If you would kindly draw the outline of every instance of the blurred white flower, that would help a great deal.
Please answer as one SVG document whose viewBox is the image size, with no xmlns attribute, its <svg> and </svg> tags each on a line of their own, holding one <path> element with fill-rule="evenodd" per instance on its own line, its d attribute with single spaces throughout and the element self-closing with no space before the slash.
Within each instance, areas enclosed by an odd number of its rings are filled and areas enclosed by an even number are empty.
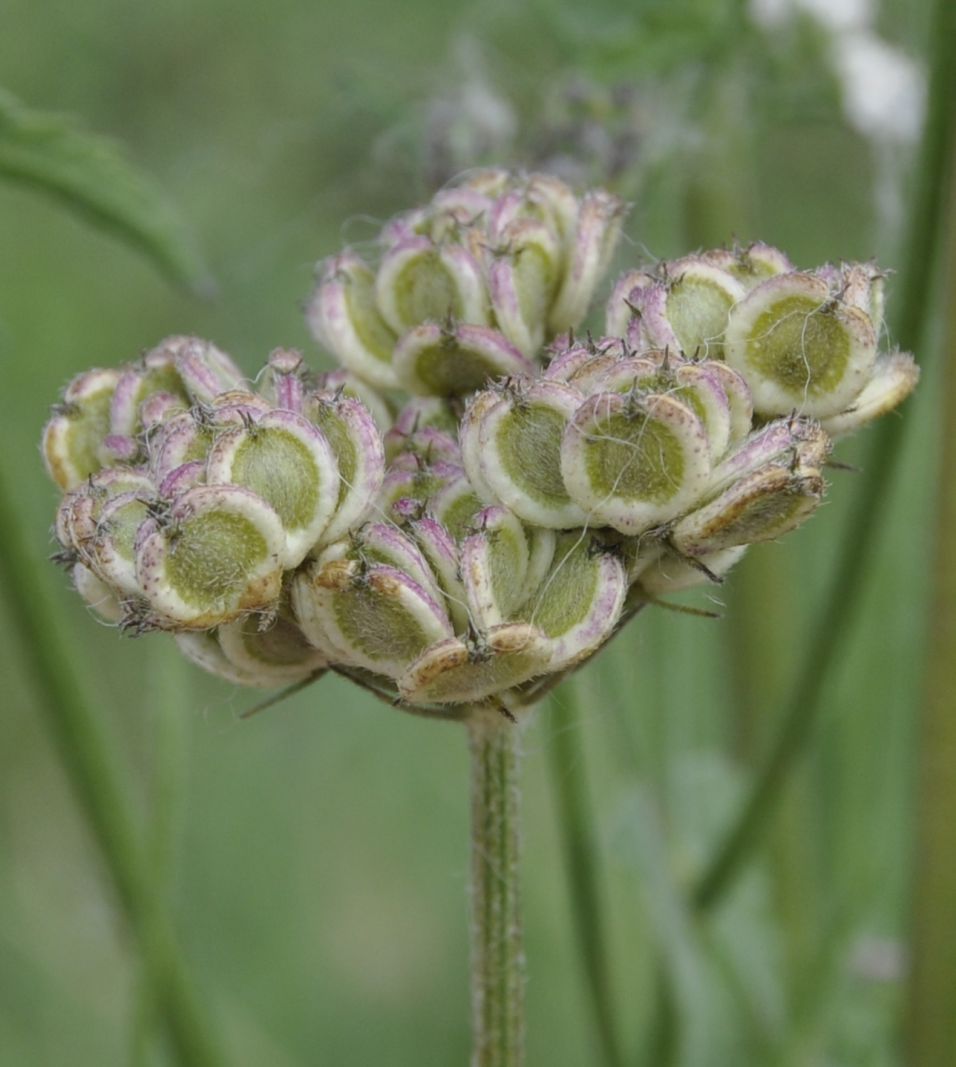
<svg viewBox="0 0 956 1067">
<path fill-rule="evenodd" d="M 873 7 L 872 0 L 752 0 L 751 13 L 755 22 L 767 28 L 780 26 L 797 14 L 807 14 L 832 30 L 844 30 L 868 25 L 872 22 Z"/>
<path fill-rule="evenodd" d="M 919 63 L 880 37 L 873 28 L 875 13 L 873 0 L 752 0 L 750 7 L 752 19 L 764 29 L 777 29 L 798 15 L 808 16 L 829 32 L 830 58 L 841 87 L 843 110 L 848 123 L 864 136 L 874 141 L 907 144 L 915 141 L 921 128 L 925 103 L 925 75 Z"/>
<path fill-rule="evenodd" d="M 890 45 L 868 29 L 862 29 L 836 35 L 833 44 L 833 60 L 841 83 L 845 116 L 850 123 L 867 138 L 911 144 L 917 139 L 921 128 L 925 102 L 925 78 L 920 65 L 897 48 Z"/>
<path fill-rule="evenodd" d="M 880 242 L 892 248 L 904 217 L 903 178 L 908 155 L 898 150 L 916 144 L 924 121 L 926 90 L 926 76 L 922 64 L 879 36 L 874 27 L 876 13 L 874 0 L 751 0 L 750 11 L 753 21 L 767 32 L 777 32 L 797 16 L 813 19 L 827 34 L 828 58 L 840 87 L 842 110 L 847 123 L 871 143 L 875 169 L 873 190 Z"/>
</svg>

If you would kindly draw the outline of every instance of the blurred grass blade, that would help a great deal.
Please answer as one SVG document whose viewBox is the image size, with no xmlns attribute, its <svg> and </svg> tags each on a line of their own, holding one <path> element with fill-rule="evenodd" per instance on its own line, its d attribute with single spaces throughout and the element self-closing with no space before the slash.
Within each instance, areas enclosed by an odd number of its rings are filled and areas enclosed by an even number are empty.
<svg viewBox="0 0 956 1067">
<path fill-rule="evenodd" d="M 557 810 L 559 836 L 561 840 L 572 907 L 572 915 L 584 979 L 604 1062 L 609 1067 L 620 1067 L 623 1061 L 616 1031 L 605 930 L 603 902 L 597 875 L 600 865 L 588 795 L 583 751 L 578 724 L 577 680 L 569 680 L 551 695 L 549 711 L 548 757 L 552 789 Z"/>
<path fill-rule="evenodd" d="M 806 655 L 781 718 L 782 725 L 766 761 L 758 773 L 735 821 L 720 843 L 692 894 L 697 910 L 711 909 L 730 887 L 774 812 L 793 765 L 805 748 L 821 706 L 831 667 L 841 659 L 843 643 L 851 635 L 853 615 L 878 541 L 879 509 L 892 495 L 893 478 L 908 422 L 891 417 L 875 428 L 852 510 L 842 537 L 835 571 L 810 639 Z M 917 184 L 910 221 L 901 297 L 895 319 L 897 340 L 902 348 L 920 353 L 928 334 L 930 300 L 939 248 L 948 165 L 956 131 L 956 65 L 951 62 L 956 43 L 956 5 L 950 0 L 936 0 L 932 42 L 933 66 Z"/>
<path fill-rule="evenodd" d="M 137 943 L 157 1002 L 162 1004 L 165 1025 L 178 1062 L 186 1067 L 212 1067 L 223 1062 L 212 1039 L 205 1015 L 187 977 L 168 916 L 137 837 L 131 813 L 130 792 L 123 781 L 115 757 L 103 733 L 75 662 L 74 647 L 63 631 L 58 612 L 48 590 L 44 566 L 25 543 L 3 474 L 0 470 L 0 583 L 14 623 L 10 631 L 20 641 L 19 656 L 36 690 L 38 701 L 56 742 L 70 782 L 101 853 Z"/>
<path fill-rule="evenodd" d="M 930 617 L 925 699 L 920 730 L 917 788 L 917 843 L 913 876 L 912 926 L 907 1028 L 909 1062 L 924 1067 L 950 1067 L 956 1048 L 956 797 L 956 561 L 956 306 L 949 304 L 946 339 L 942 361 L 939 479 L 934 582 Z M 953 169 L 949 224 L 951 277 L 956 276 L 956 166 Z"/>
<path fill-rule="evenodd" d="M 791 1019 L 785 1037 L 768 1067 L 789 1067 L 818 1061 L 829 1016 L 842 1010 L 846 1002 L 846 987 L 853 978 L 852 961 L 854 941 L 865 927 L 875 889 L 881 883 L 862 880 L 845 898 L 836 903 L 820 927 L 819 945 L 797 978 Z"/>
<path fill-rule="evenodd" d="M 154 878 L 165 888 L 171 888 L 176 878 L 179 841 L 183 824 L 189 737 L 187 715 L 190 710 L 188 665 L 170 638 L 154 641 L 149 666 L 150 714 L 152 730 L 152 762 L 150 840 L 150 856 Z"/>
<path fill-rule="evenodd" d="M 632 857 L 636 863 L 651 933 L 656 940 L 662 966 L 659 1010 L 676 1012 L 676 1025 L 661 1028 L 667 1034 L 662 1046 L 651 1047 L 647 1062 L 655 1067 L 672 1062 L 684 1067 L 722 1067 L 731 1063 L 766 1064 L 771 1054 L 771 1035 L 761 1009 L 728 946 L 736 936 L 748 937 L 747 916 L 735 915 L 730 929 L 720 931 L 698 922 L 685 901 L 685 895 L 674 873 L 672 855 L 667 846 L 659 810 L 646 789 L 635 789 L 619 811 L 619 855 Z M 672 1040 L 676 1047 L 666 1048 Z"/>
<path fill-rule="evenodd" d="M 214 293 L 214 284 L 203 263 L 187 227 L 161 190 L 125 158 L 118 145 L 108 138 L 84 130 L 70 118 L 28 108 L 0 88 L 0 176 L 50 194 L 99 227 L 126 241 L 152 261 L 169 279 L 204 297 Z"/>
<path fill-rule="evenodd" d="M 149 697 L 147 709 L 151 728 L 151 807 L 149 823 L 149 862 L 154 893 L 169 898 L 175 885 L 179 842 L 183 824 L 188 737 L 187 713 L 189 709 L 186 661 L 169 641 L 155 640 L 149 648 L 147 690 Z M 133 1011 L 130 1063 L 132 1067 L 149 1063 L 154 1034 L 161 1019 L 161 1004 L 157 1003 L 148 971 L 145 967 L 138 983 Z"/>
</svg>

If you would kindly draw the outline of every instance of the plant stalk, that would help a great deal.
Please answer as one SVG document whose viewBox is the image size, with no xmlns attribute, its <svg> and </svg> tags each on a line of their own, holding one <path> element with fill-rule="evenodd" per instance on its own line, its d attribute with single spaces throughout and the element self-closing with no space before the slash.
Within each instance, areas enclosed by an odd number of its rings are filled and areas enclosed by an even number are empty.
<svg viewBox="0 0 956 1067">
<path fill-rule="evenodd" d="M 521 1067 L 524 1061 L 525 1018 L 524 1003 L 525 970 L 519 886 L 520 848 L 520 727 L 495 710 L 477 709 L 468 723 L 471 771 L 471 882 L 472 938 L 471 981 L 473 1038 L 472 1067 Z"/>
</svg>

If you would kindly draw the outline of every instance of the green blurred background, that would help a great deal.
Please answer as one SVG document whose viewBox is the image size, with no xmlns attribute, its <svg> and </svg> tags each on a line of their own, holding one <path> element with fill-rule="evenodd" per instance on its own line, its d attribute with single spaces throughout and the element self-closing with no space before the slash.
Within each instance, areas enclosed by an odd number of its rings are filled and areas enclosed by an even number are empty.
<svg viewBox="0 0 956 1067">
<path fill-rule="evenodd" d="M 50 404 L 76 371 L 125 361 L 171 332 L 211 337 L 251 373 L 275 345 L 301 346 L 314 366 L 329 366 L 307 335 L 300 310 L 315 259 L 374 236 L 378 221 L 413 203 L 454 170 L 507 151 L 517 162 L 563 159 L 577 177 L 612 180 L 634 202 L 621 261 L 755 237 L 783 246 L 800 266 L 877 254 L 888 268 L 902 266 L 901 227 L 913 180 L 911 142 L 869 141 L 846 120 L 823 26 L 804 16 L 762 31 L 739 3 L 699 0 L 591 4 L 356 0 L 346 4 L 1 0 L 0 84 L 33 107 L 72 113 L 124 143 L 132 160 L 159 181 L 191 225 L 219 290 L 205 302 L 167 283 L 144 258 L 31 190 L 0 184 L 0 453 L 38 559 L 47 556 L 56 492 L 44 476 L 36 444 Z M 758 855 L 708 924 L 695 923 L 680 902 L 766 748 L 821 611 L 855 476 L 833 470 L 830 503 L 787 543 L 755 548 L 722 590 L 720 622 L 648 610 L 581 678 L 577 739 L 593 817 L 623 1063 L 897 1065 L 911 873 L 916 722 L 921 696 L 934 496 L 933 367 L 906 410 L 905 454 L 878 523 L 868 580 L 827 687 L 824 711 Z M 135 814 L 147 835 L 162 790 L 170 897 L 190 964 L 236 1065 L 465 1064 L 468 1054 L 466 749 L 462 730 L 402 716 L 333 678 L 246 722 L 238 716 L 256 700 L 181 664 L 161 637 L 131 640 L 94 621 L 52 566 L 35 580 L 51 583 L 106 725 L 134 782 Z M 19 659 L 10 655 L 17 615 L 0 608 L 4 711 L 0 717 L 0 1065 L 168 1063 L 145 1007 L 138 963 Z M 545 707 L 527 734 L 524 884 L 529 964 L 529 1063 L 559 1066 L 601 1063 L 576 949 L 548 751 L 556 725 Z M 918 63 L 924 61 L 928 0 L 892 0 L 875 13 L 871 31 Z M 660 972 L 670 975 L 676 1048 L 648 1054 L 648 1036 L 661 1021 Z M 862 451 L 851 441 L 838 454 L 852 464 Z"/>
</svg>

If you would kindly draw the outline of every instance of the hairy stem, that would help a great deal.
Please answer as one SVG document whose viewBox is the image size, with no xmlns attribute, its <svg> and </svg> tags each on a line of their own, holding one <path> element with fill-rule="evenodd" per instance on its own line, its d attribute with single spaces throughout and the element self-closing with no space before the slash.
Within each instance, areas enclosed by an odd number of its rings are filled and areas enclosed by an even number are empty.
<svg viewBox="0 0 956 1067">
<path fill-rule="evenodd" d="M 597 875 L 599 864 L 592 817 L 587 795 L 586 774 L 578 727 L 578 712 L 575 681 L 571 680 L 555 692 L 550 703 L 548 752 L 553 793 L 556 801 L 558 830 L 561 839 L 572 905 L 572 916 L 588 999 L 604 1062 L 611 1067 L 617 1067 L 623 1062 L 615 1030 L 613 1004 L 610 992 L 610 973 L 604 929 L 602 901 Z"/>
<path fill-rule="evenodd" d="M 878 509 L 890 498 L 893 474 L 901 451 L 906 420 L 886 419 L 875 431 L 854 504 L 844 532 L 833 578 L 823 600 L 824 608 L 816 619 L 806 655 L 782 715 L 782 726 L 736 817 L 710 859 L 693 893 L 693 905 L 700 911 L 708 911 L 718 903 L 735 880 L 775 812 L 790 771 L 805 748 L 821 706 L 832 666 L 839 661 L 878 538 L 871 535 L 879 526 Z M 919 352 L 927 335 L 929 295 L 938 253 L 948 163 L 956 129 L 956 64 L 952 64 L 952 51 L 956 44 L 956 7 L 951 0 L 936 0 L 933 30 L 933 68 L 917 186 L 909 228 L 907 259 L 895 332 L 901 346 Z"/>
<path fill-rule="evenodd" d="M 140 846 L 131 813 L 130 791 L 125 787 L 115 756 L 101 728 L 75 660 L 73 645 L 63 632 L 60 613 L 47 592 L 42 566 L 25 544 L 0 471 L 0 581 L 17 623 L 11 630 L 20 643 L 20 658 L 31 678 L 81 810 L 100 849 L 121 906 L 135 938 L 157 1003 L 162 1005 L 164 1023 L 178 1062 L 186 1067 L 210 1067 L 223 1061 L 213 1042 L 201 1003 L 192 990 L 161 895 L 152 882 L 144 850 Z"/>
<path fill-rule="evenodd" d="M 956 483 L 952 474 L 956 469 L 956 310 L 950 305 L 941 372 L 940 471 L 933 596 L 930 618 L 925 700 L 921 715 L 917 791 L 917 822 L 911 938 L 911 960 L 907 1004 L 908 1062 L 922 1067 L 943 1067 L 952 1063 L 956 1040 L 956 907 L 956 775 L 956 676 L 953 665 L 956 654 Z M 956 274 L 956 179 L 954 175 L 949 225 L 951 270 Z"/>
<path fill-rule="evenodd" d="M 520 1067 L 524 1060 L 524 998 L 525 970 L 519 888 L 520 844 L 519 727 L 498 712 L 478 709 L 468 723 L 471 766 L 471 867 L 472 945 L 471 978 L 473 1034 L 472 1067 Z"/>
</svg>

